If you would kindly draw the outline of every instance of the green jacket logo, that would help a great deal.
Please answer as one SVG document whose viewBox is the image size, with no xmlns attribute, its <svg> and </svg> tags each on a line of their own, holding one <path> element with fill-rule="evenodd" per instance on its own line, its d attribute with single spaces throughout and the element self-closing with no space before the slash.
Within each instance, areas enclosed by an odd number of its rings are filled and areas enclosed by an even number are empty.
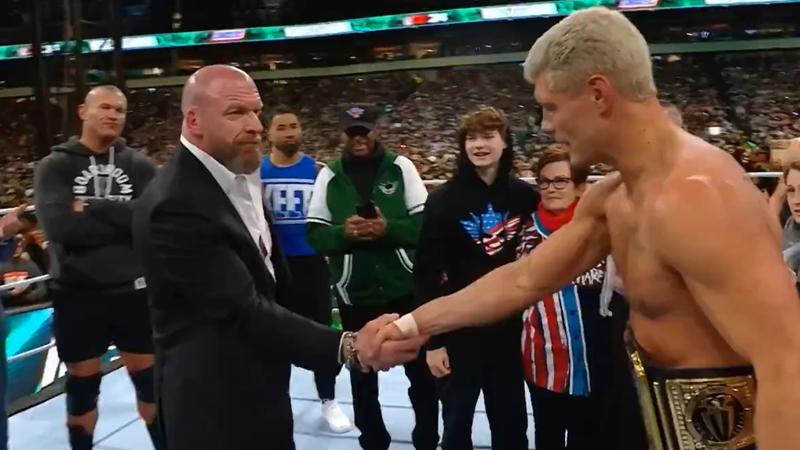
<svg viewBox="0 0 800 450">
<path fill-rule="evenodd" d="M 396 191 L 398 186 L 396 182 L 389 181 L 389 182 L 380 183 L 378 187 L 381 192 L 386 195 L 393 195 Z"/>
</svg>

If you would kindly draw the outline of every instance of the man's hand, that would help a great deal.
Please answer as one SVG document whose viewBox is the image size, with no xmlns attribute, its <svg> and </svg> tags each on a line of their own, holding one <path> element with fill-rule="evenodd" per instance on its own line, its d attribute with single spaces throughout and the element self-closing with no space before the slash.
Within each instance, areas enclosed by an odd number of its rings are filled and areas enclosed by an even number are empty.
<svg viewBox="0 0 800 450">
<path fill-rule="evenodd" d="M 437 378 L 442 378 L 451 374 L 451 370 L 450 365 L 449 356 L 445 347 L 434 350 L 428 351 L 426 355 L 426 360 L 431 373 Z"/>
<path fill-rule="evenodd" d="M 370 235 L 372 239 L 379 239 L 385 235 L 387 226 L 387 222 L 385 218 L 380 209 L 376 207 L 378 217 L 375 219 L 368 220 L 370 227 Z"/>
<path fill-rule="evenodd" d="M 386 314 L 370 322 L 359 331 L 355 345 L 361 362 L 364 367 L 376 370 L 387 370 L 392 367 L 414 360 L 418 357 L 421 346 L 427 341 L 427 337 L 422 336 L 406 339 L 401 336 L 395 339 L 382 338 L 378 336 L 384 327 L 396 327 L 390 324 L 400 316 L 396 314 Z"/>
<path fill-rule="evenodd" d="M 7 239 L 17 234 L 22 229 L 23 225 L 18 216 L 27 209 L 27 204 L 22 204 L 0 218 L 0 237 Z"/>
<path fill-rule="evenodd" d="M 39 246 L 46 249 L 46 239 L 42 230 L 37 229 L 25 234 L 24 238 L 25 238 L 26 243 Z"/>
<path fill-rule="evenodd" d="M 75 198 L 72 203 L 72 210 L 75 212 L 80 213 L 84 212 L 85 208 L 83 200 L 76 198 Z"/>
<path fill-rule="evenodd" d="M 360 216 L 354 215 L 347 219 L 344 226 L 344 230 L 346 235 L 354 239 L 359 240 L 366 241 L 374 239 L 372 235 L 372 228 L 371 221 Z"/>
<path fill-rule="evenodd" d="M 23 295 L 26 291 L 28 287 L 27 285 L 23 286 L 17 286 L 9 290 L 9 295 L 13 297 L 17 297 Z"/>
<path fill-rule="evenodd" d="M 393 323 L 389 323 L 382 327 L 378 333 L 376 339 L 381 344 L 387 341 L 394 341 L 406 339 L 401 330 Z"/>
</svg>

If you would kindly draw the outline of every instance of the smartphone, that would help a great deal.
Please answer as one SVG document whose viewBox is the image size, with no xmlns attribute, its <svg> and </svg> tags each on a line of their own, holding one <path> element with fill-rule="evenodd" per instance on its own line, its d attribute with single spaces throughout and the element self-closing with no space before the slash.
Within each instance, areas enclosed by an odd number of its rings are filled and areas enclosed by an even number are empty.
<svg viewBox="0 0 800 450">
<path fill-rule="evenodd" d="M 357 215 L 363 218 L 368 219 L 374 219 L 378 218 L 378 214 L 374 203 L 370 202 L 365 203 L 365 204 L 357 206 L 356 211 Z"/>
</svg>

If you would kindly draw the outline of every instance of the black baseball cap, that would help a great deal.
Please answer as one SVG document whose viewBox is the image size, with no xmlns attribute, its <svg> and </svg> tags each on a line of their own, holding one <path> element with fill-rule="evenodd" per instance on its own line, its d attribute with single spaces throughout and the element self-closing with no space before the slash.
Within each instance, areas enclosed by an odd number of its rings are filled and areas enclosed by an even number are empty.
<svg viewBox="0 0 800 450">
<path fill-rule="evenodd" d="M 371 105 L 359 104 L 350 104 L 345 106 L 340 115 L 340 129 L 343 131 L 353 128 L 359 127 L 364 128 L 370 131 L 374 129 L 377 121 L 380 115 L 380 111 L 375 107 Z"/>
</svg>

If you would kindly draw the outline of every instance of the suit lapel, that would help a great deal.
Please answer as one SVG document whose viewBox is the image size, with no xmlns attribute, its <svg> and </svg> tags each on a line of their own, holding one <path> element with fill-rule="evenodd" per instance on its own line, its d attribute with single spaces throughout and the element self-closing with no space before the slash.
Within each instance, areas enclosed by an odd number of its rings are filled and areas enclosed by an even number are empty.
<svg viewBox="0 0 800 450">
<path fill-rule="evenodd" d="M 177 158 L 177 163 L 184 167 L 191 180 L 187 184 L 194 192 L 193 198 L 200 212 L 210 220 L 220 222 L 230 233 L 235 243 L 235 249 L 240 255 L 252 274 L 257 286 L 263 291 L 272 292 L 275 288 L 275 282 L 269 274 L 261 252 L 253 240 L 243 220 L 227 195 L 211 174 L 199 160 L 185 147 L 181 146 Z"/>
</svg>

